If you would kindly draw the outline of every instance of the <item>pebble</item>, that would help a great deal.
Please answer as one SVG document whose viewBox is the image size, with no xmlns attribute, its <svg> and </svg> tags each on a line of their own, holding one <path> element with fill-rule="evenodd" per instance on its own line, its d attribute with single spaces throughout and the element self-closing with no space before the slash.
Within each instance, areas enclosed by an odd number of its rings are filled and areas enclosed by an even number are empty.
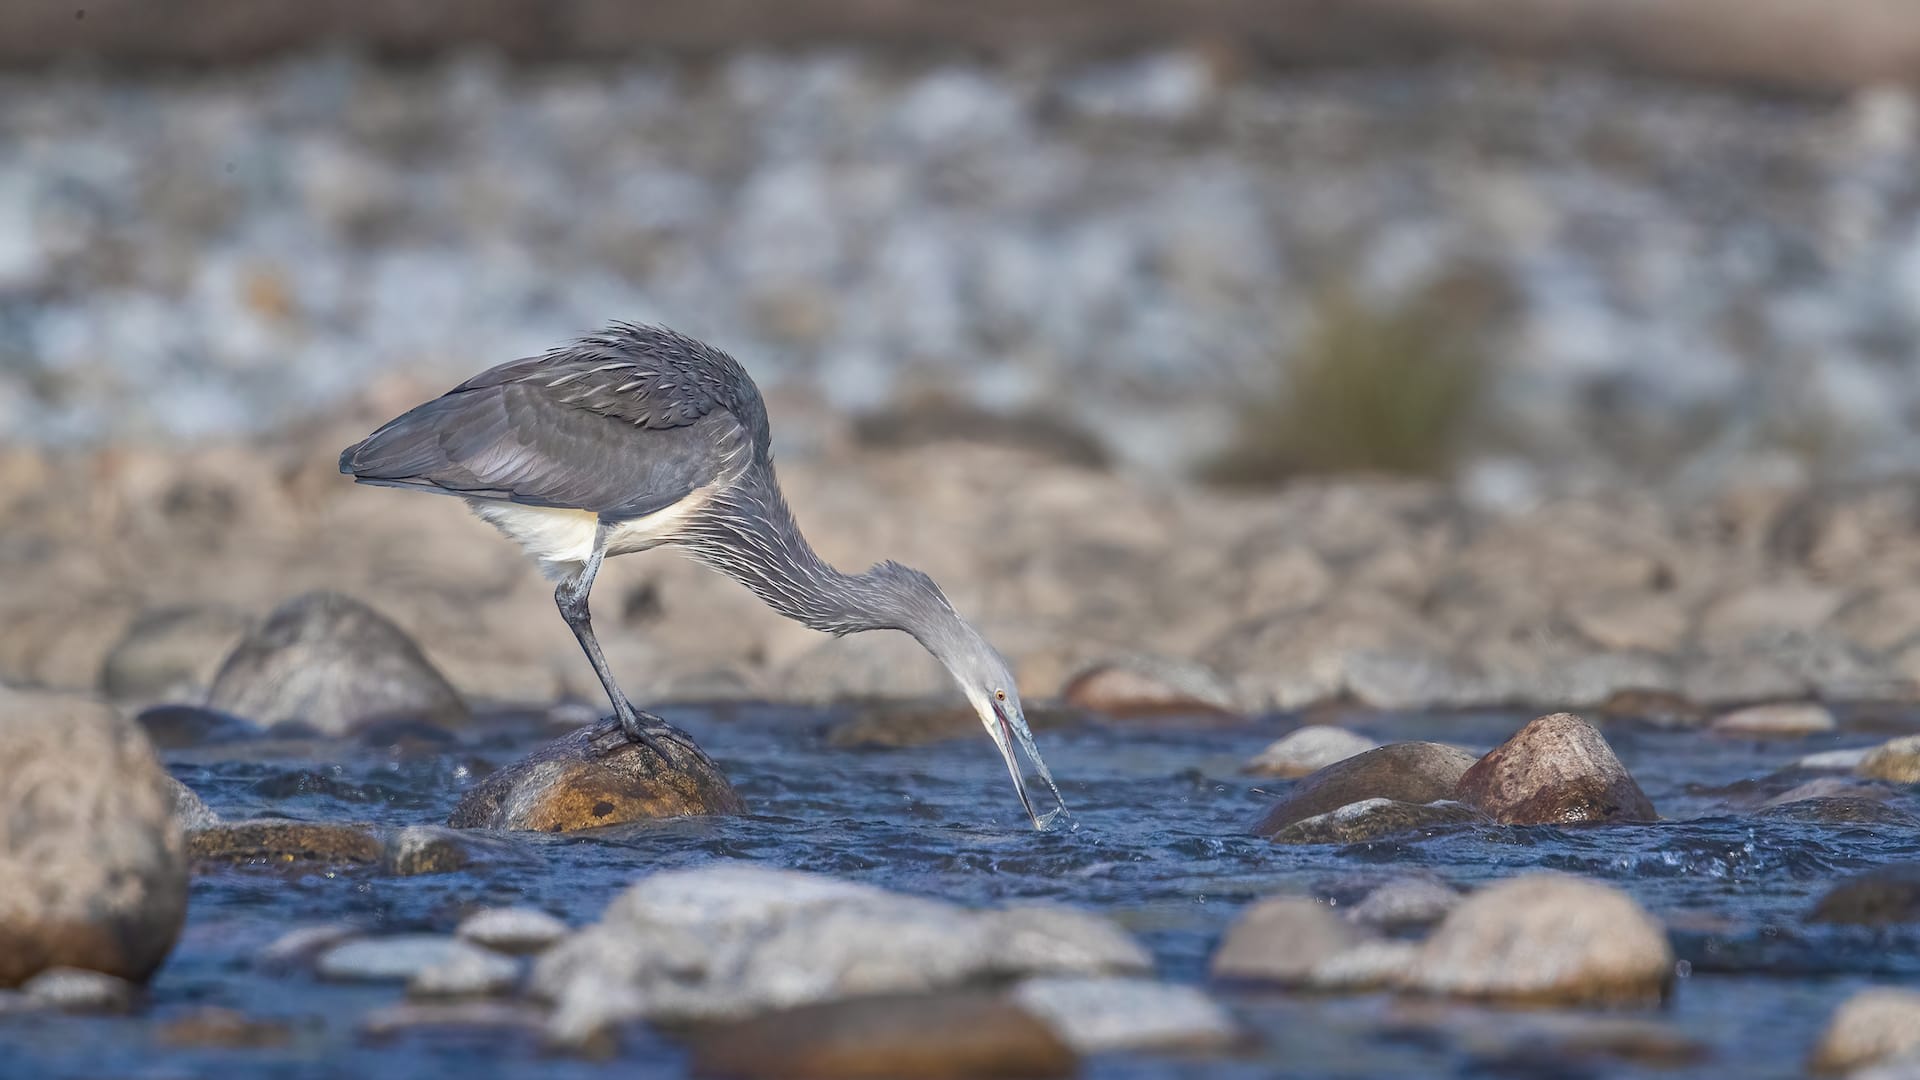
<svg viewBox="0 0 1920 1080">
<path fill-rule="evenodd" d="M 475 913 L 462 921 L 456 930 L 457 937 L 497 952 L 513 955 L 524 955 L 538 953 L 556 944 L 567 936 L 569 928 L 563 921 L 543 911 L 526 908 L 492 908 Z"/>
<path fill-rule="evenodd" d="M 305 965 L 318 955 L 344 942 L 363 936 L 366 932 L 360 927 L 346 923 L 330 923 L 296 928 L 280 936 L 262 950 L 258 957 L 260 964 L 270 968 L 285 968 Z"/>
<path fill-rule="evenodd" d="M 1150 714 L 1229 714 L 1235 711 L 1235 695 L 1231 684 L 1208 667 L 1165 657 L 1143 655 L 1104 661 L 1083 670 L 1070 678 L 1060 695 L 1067 705 L 1111 716 Z"/>
<path fill-rule="evenodd" d="M 1819 752 L 1801 757 L 1795 763 L 1796 768 L 1813 771 L 1825 771 L 1850 772 L 1859 769 L 1875 748 L 1840 749 Z"/>
<path fill-rule="evenodd" d="M 1379 743 L 1359 733 L 1329 725 L 1308 725 L 1292 732 L 1271 744 L 1248 763 L 1243 771 L 1253 774 L 1290 778 L 1305 776 L 1335 763 L 1376 748 Z"/>
<path fill-rule="evenodd" d="M 1242 1036 L 1230 1015 L 1200 989 L 1138 978 L 1052 977 L 1027 980 L 1014 989 L 1013 1002 L 1047 1022 L 1073 1050 L 1083 1055 L 1143 1050 L 1196 1052 L 1231 1048 Z"/>
</svg>

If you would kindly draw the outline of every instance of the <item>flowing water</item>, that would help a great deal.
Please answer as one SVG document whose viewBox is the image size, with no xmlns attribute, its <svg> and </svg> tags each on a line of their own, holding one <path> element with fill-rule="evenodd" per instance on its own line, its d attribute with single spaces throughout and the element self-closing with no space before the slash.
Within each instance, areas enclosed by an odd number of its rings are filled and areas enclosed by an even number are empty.
<svg viewBox="0 0 1920 1080">
<path fill-rule="evenodd" d="M 1770 773 L 1812 751 L 1877 742 L 1884 732 L 1774 742 L 1615 727 L 1607 735 L 1668 821 L 1656 825 L 1585 829 L 1458 827 L 1411 839 L 1338 847 L 1279 847 L 1239 834 L 1285 782 L 1242 777 L 1237 767 L 1283 729 L 1272 723 L 1229 728 L 1099 727 L 1042 732 L 1040 741 L 1079 822 L 1076 832 L 1032 833 L 986 738 L 880 752 L 832 749 L 821 734 L 834 715 L 773 708 L 664 711 L 718 759 L 756 811 L 745 818 L 619 827 L 592 836 L 517 836 L 525 863 L 414 878 L 359 872 L 221 870 L 195 877 L 188 926 L 142 1009 L 129 1019 L 0 1016 L 0 1074 L 9 1077 L 290 1077 L 680 1076 L 686 1060 L 674 1042 L 642 1028 L 626 1034 L 612 1063 L 548 1056 L 529 1031 L 495 1028 L 368 1039 L 359 1026 L 368 1014 L 401 1001 L 400 988 L 334 985 L 260 967 L 260 950 L 293 926 L 345 919 L 378 932 L 447 931 L 478 905 L 540 906 L 577 925 L 593 921 L 621 887 L 646 872 L 728 858 L 805 869 L 968 904 L 1050 899 L 1102 910 L 1150 946 L 1166 979 L 1198 983 L 1223 928 L 1252 899 L 1290 890 L 1351 902 L 1370 884 L 1404 872 L 1430 872 L 1463 887 L 1540 868 L 1578 872 L 1617 884 L 1678 925 L 1674 938 L 1684 968 L 1668 1006 L 1624 1015 L 1663 1022 L 1705 1048 L 1695 1060 L 1542 1061 L 1500 1034 L 1519 1021 L 1492 1010 L 1372 996 L 1221 994 L 1260 1036 L 1245 1055 L 1197 1059 L 1125 1055 L 1090 1060 L 1085 1076 L 1795 1076 L 1836 1003 L 1867 983 L 1920 984 L 1920 926 L 1891 931 L 1807 925 L 1803 915 L 1831 882 L 1866 867 L 1920 858 L 1920 836 L 1887 827 L 1829 826 L 1761 818 L 1728 810 L 1723 787 Z M 223 815 L 438 824 L 478 774 L 523 754 L 547 734 L 525 727 L 476 736 L 438 754 L 323 745 L 296 757 L 202 749 L 169 755 L 170 767 Z M 159 1039 L 166 1022 L 208 1004 L 289 1021 L 294 1036 L 285 1046 L 254 1050 L 171 1048 Z M 1382 718 L 1365 726 L 1379 738 L 1436 737 L 1484 749 L 1527 719 L 1517 715 Z"/>
</svg>

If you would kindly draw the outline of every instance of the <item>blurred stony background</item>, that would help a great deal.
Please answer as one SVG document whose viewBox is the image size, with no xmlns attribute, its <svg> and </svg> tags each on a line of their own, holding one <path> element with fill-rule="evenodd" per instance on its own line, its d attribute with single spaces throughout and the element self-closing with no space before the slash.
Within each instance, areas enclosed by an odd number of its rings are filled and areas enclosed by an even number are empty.
<svg viewBox="0 0 1920 1080">
<path fill-rule="evenodd" d="M 1782 697 L 1905 698 L 1920 675 L 1919 495 L 1911 481 L 1920 388 L 1920 117 L 1909 85 L 1920 17 L 1864 0 L 1810 23 L 1789 4 L 1748 5 L 1734 33 L 1710 1 L 1629 15 L 1562 0 L 1517 21 L 1476 4 L 1366 3 L 1313 28 L 1226 2 L 1180 5 L 1187 33 L 1168 34 L 1154 5 L 1120 5 L 1093 25 L 1057 4 L 1016 23 L 958 19 L 917 3 L 866 5 L 865 37 L 836 4 L 802 4 L 731 44 L 720 38 L 733 5 L 663 5 L 650 31 L 602 4 L 425 6 L 445 17 L 270 4 L 161 19 L 135 5 L 8 8 L 1 31 L 0 218 L 0 681 L 103 689 L 135 700 L 203 689 L 232 639 L 287 596 L 327 587 L 371 598 L 415 635 L 465 694 L 538 702 L 593 689 L 535 574 L 454 503 L 351 489 L 332 472 L 338 446 L 465 375 L 618 319 L 664 322 L 735 352 L 768 391 L 785 481 L 815 544 L 845 566 L 892 556 L 927 567 L 1018 662 L 1031 696 L 1056 695 L 1089 663 L 1131 664 L 1186 696 L 1245 711 L 1353 699 L 1373 705 L 1598 703 L 1623 690 L 1658 690 L 1706 704 Z M 650 696 L 693 698 L 938 694 L 938 674 L 885 638 L 833 643 L 781 622 L 736 587 L 665 555 L 614 564 L 615 665 Z"/>
</svg>

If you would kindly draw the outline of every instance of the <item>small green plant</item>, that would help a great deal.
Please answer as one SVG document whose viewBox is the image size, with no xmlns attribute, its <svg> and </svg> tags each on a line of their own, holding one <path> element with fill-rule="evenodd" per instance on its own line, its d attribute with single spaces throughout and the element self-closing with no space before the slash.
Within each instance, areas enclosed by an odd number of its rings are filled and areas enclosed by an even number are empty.
<svg viewBox="0 0 1920 1080">
<path fill-rule="evenodd" d="M 1233 441 L 1200 469 L 1203 480 L 1247 487 L 1273 485 L 1304 474 L 1371 472 L 1425 476 L 1444 475 L 1451 469 L 1482 410 L 1491 370 L 1481 346 L 1483 321 L 1493 308 L 1489 295 L 1465 295 L 1457 286 L 1437 286 L 1408 301 L 1386 307 L 1366 305 L 1345 289 L 1329 289 L 1317 301 L 1314 327 L 1296 355 L 1275 355 L 1274 386 L 1239 406 Z"/>
</svg>

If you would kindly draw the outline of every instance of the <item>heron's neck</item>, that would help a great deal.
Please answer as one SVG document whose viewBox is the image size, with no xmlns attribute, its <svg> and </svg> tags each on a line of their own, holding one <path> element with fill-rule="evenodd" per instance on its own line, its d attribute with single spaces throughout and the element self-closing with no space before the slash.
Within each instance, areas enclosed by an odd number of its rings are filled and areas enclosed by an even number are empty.
<svg viewBox="0 0 1920 1080">
<path fill-rule="evenodd" d="M 944 602 L 931 607 L 915 594 L 912 581 L 877 569 L 855 574 L 843 573 L 818 555 L 801 533 L 770 470 L 757 469 L 730 488 L 714 496 L 686 526 L 676 541 L 699 559 L 740 582 L 776 611 L 813 629 L 838 634 L 878 629 L 903 629 L 925 642 L 949 632 L 943 621 L 959 619 Z"/>
</svg>

